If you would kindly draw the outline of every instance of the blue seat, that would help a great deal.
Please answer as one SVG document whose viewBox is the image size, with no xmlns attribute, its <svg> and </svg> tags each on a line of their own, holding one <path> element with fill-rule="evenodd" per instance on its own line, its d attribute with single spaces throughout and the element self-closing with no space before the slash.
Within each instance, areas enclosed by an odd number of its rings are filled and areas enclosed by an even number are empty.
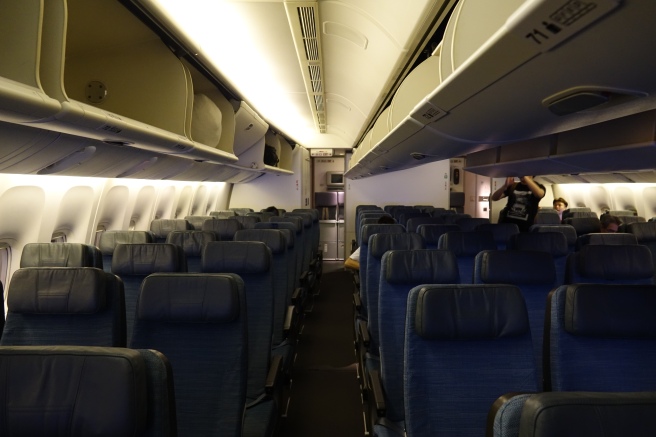
<svg viewBox="0 0 656 437">
<path fill-rule="evenodd" d="M 555 209 L 539 209 L 535 217 L 534 222 L 536 224 L 555 224 L 553 225 L 561 224 L 561 219 L 558 213 Z"/>
<path fill-rule="evenodd" d="M 426 244 L 426 249 L 437 249 L 438 247 L 439 238 L 444 234 L 451 231 L 459 231 L 461 230 L 459 226 L 455 224 L 423 224 L 418 226 L 417 231 L 422 237 Z"/>
<path fill-rule="evenodd" d="M 7 298 L 8 312 L 0 344 L 5 346 L 48 345 L 64 345 L 126 347 L 126 329 L 125 306 L 123 283 L 114 275 L 93 267 L 73 268 L 32 267 L 17 270 L 12 277 Z"/>
<path fill-rule="evenodd" d="M 253 215 L 249 215 L 243 216 L 240 215 L 230 218 L 237 221 L 241 224 L 243 229 L 250 229 L 254 228 L 255 224 L 260 222 L 263 221 L 262 217 Z"/>
<path fill-rule="evenodd" d="M 520 233 L 519 228 L 515 223 L 483 223 L 476 226 L 475 230 L 480 231 L 491 231 L 493 235 L 493 238 L 497 245 L 498 249 L 502 250 L 507 248 L 510 238 Z"/>
<path fill-rule="evenodd" d="M 272 356 L 272 347 L 274 312 L 274 301 L 272 259 L 271 251 L 265 243 L 257 241 L 217 241 L 206 244 L 202 258 L 202 271 L 208 273 L 235 273 L 243 279 L 247 305 L 248 337 L 248 360 L 247 407 L 244 418 L 243 436 L 270 436 L 276 430 L 279 414 L 279 400 L 282 378 L 282 356 L 278 355 Z"/>
<path fill-rule="evenodd" d="M 28 243 L 23 248 L 20 261 L 20 268 L 33 267 L 94 267 L 103 269 L 103 262 L 102 255 L 97 247 L 79 243 Z"/>
<path fill-rule="evenodd" d="M 126 436 L 131 435 L 161 437 L 176 435 L 177 430 L 171 369 L 167 359 L 157 351 L 120 348 L 66 346 L 4 347 L 0 348 L 0 366 L 3 370 L 0 384 L 3 388 L 0 407 L 3 412 L 3 436 L 11 437 L 26 436 Z"/>
<path fill-rule="evenodd" d="M 203 225 L 205 221 L 215 219 L 215 217 L 208 215 L 190 215 L 183 218 L 191 224 L 191 229 L 196 230 L 203 230 Z"/>
<path fill-rule="evenodd" d="M 444 284 L 457 283 L 459 278 L 456 258 L 452 252 L 445 250 L 393 250 L 385 253 L 381 261 L 381 279 L 379 287 L 378 322 L 380 366 L 380 373 L 378 377 L 375 370 L 371 372 L 372 385 L 374 394 L 383 394 L 382 398 L 375 396 L 374 401 L 377 406 L 379 416 L 385 419 L 375 420 L 374 431 L 379 436 L 396 435 L 398 429 L 404 428 L 403 365 L 405 311 L 409 290 L 421 284 Z"/>
<path fill-rule="evenodd" d="M 496 250 L 497 246 L 495 242 L 491 231 L 451 231 L 442 235 L 438 241 L 438 249 L 449 250 L 453 252 L 457 259 L 460 279 L 460 283 L 473 283 L 474 275 L 474 264 L 475 256 L 480 252 L 484 250 Z"/>
<path fill-rule="evenodd" d="M 517 286 L 520 290 L 526 304 L 534 347 L 534 353 L 539 385 L 540 389 L 542 385 L 542 342 L 547 297 L 550 291 L 558 285 L 555 265 L 551 254 L 542 251 L 526 250 L 500 250 L 496 251 L 482 251 L 475 258 L 475 275 L 474 284 L 509 284 Z M 524 235 L 531 235 L 529 232 Z"/>
<path fill-rule="evenodd" d="M 456 224 L 460 227 L 462 231 L 472 231 L 476 230 L 480 225 L 490 224 L 489 218 L 467 217 L 463 217 L 455 220 L 455 224 Z"/>
<path fill-rule="evenodd" d="M 552 225 L 542 224 L 533 224 L 529 229 L 530 232 L 560 232 L 564 234 L 566 238 L 569 251 L 574 251 L 576 246 L 577 234 L 575 229 L 573 226 L 566 224 L 556 224 Z"/>
<path fill-rule="evenodd" d="M 202 230 L 214 232 L 218 241 L 231 241 L 238 230 L 243 229 L 243 225 L 239 221 L 234 218 L 217 219 L 205 221 L 202 226 Z"/>
<path fill-rule="evenodd" d="M 187 264 L 187 272 L 201 272 L 201 260 L 202 246 L 211 241 L 216 241 L 217 238 L 215 233 L 210 231 L 186 230 L 188 231 L 173 231 L 169 233 L 166 239 L 165 243 L 173 244 L 181 248 L 185 255 Z"/>
<path fill-rule="evenodd" d="M 637 222 L 626 225 L 626 231 L 636 237 L 638 244 L 646 246 L 652 254 L 652 259 L 656 264 L 656 221 L 642 222 Z"/>
<path fill-rule="evenodd" d="M 566 264 L 565 283 L 569 284 L 586 282 L 592 283 L 652 284 L 654 275 L 654 266 L 651 253 L 647 247 L 640 245 L 585 245 L 578 251 L 568 255 Z"/>
<path fill-rule="evenodd" d="M 634 235 L 629 233 L 621 233 L 590 233 L 579 236 L 576 241 L 576 250 L 580 250 L 584 246 L 590 244 L 621 245 L 637 245 L 638 241 Z"/>
<path fill-rule="evenodd" d="M 298 217 L 294 217 L 274 216 L 269 219 L 268 223 L 279 224 L 292 224 L 295 231 L 294 242 L 294 249 L 296 260 L 295 276 L 296 288 L 302 288 L 304 293 L 309 292 L 306 288 L 309 274 L 305 269 L 304 263 L 305 241 L 305 236 L 303 222 L 302 218 Z"/>
<path fill-rule="evenodd" d="M 656 391 L 656 375 L 653 370 L 656 356 L 656 285 L 575 284 L 562 286 L 550 294 L 547 306 L 547 323 L 545 327 L 545 389 L 556 391 Z"/>
<path fill-rule="evenodd" d="M 150 227 L 150 231 L 154 236 L 156 242 L 165 242 L 169 233 L 173 231 L 178 231 L 191 230 L 193 227 L 186 219 L 155 219 L 151 221 Z"/>
<path fill-rule="evenodd" d="M 569 254 L 569 250 L 566 236 L 560 232 L 524 232 L 512 236 L 510 240 L 508 249 L 513 250 L 531 250 L 547 252 L 552 256 L 556 271 L 556 285 L 559 286 L 565 284 L 565 279 L 566 261 Z"/>
<path fill-rule="evenodd" d="M 246 393 L 248 343 L 246 306 L 243 280 L 234 274 L 156 273 L 145 278 L 138 298 L 137 313 L 130 347 L 136 349 L 152 349 L 160 351 L 169 359 L 174 372 L 174 382 L 179 436 L 241 436 Z"/>
<path fill-rule="evenodd" d="M 479 437 L 485 435 L 487 412 L 500 394 L 515 391 L 535 391 L 537 386 L 532 344 L 527 312 L 519 288 L 509 285 L 424 285 L 412 289 L 408 297 L 407 314 L 405 329 L 404 370 L 405 420 L 408 437 L 439 435 Z"/>
<path fill-rule="evenodd" d="M 597 216 L 596 213 L 592 212 L 592 215 L 583 217 L 579 216 L 571 217 L 563 219 L 563 223 L 573 226 L 576 231 L 578 237 L 590 233 L 599 233 L 601 229 L 601 225 L 600 220 Z"/>
<path fill-rule="evenodd" d="M 108 231 L 104 231 L 100 236 L 98 246 L 102 254 L 103 262 L 102 260 L 104 271 L 112 272 L 112 260 L 115 248 L 119 244 L 138 244 L 155 243 L 155 237 L 151 232 L 145 231 L 132 231 L 110 230 Z"/>
<path fill-rule="evenodd" d="M 438 224 L 442 224 L 442 219 L 430 216 L 430 214 L 427 215 L 429 216 L 413 217 L 407 220 L 406 227 L 406 232 L 414 232 L 419 233 L 418 227 L 421 225 Z"/>
<path fill-rule="evenodd" d="M 120 277 L 123 282 L 125 291 L 125 306 L 128 344 L 132 334 L 138 295 L 143 279 L 150 274 L 160 272 L 186 272 L 187 268 L 185 256 L 182 248 L 174 244 L 160 243 L 150 244 L 118 244 L 115 249 L 111 267 L 113 273 Z"/>
</svg>

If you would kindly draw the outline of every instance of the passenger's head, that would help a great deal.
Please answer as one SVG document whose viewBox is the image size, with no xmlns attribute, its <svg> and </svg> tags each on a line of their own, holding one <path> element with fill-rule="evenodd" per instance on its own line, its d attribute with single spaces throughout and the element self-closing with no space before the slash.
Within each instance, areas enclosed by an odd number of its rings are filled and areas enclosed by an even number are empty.
<svg viewBox="0 0 656 437">
<path fill-rule="evenodd" d="M 264 211 L 264 212 L 268 212 L 273 214 L 277 216 L 279 213 L 278 209 L 274 206 L 268 206 Z"/>
<path fill-rule="evenodd" d="M 380 216 L 377 222 L 379 224 L 395 224 L 395 220 L 392 217 L 388 215 Z"/>
<path fill-rule="evenodd" d="M 602 233 L 617 233 L 622 222 L 618 217 L 608 214 L 604 214 L 600 216 L 601 230 Z"/>
<path fill-rule="evenodd" d="M 562 211 L 566 209 L 568 205 L 567 201 L 561 197 L 558 198 L 553 200 L 553 208 L 557 210 L 558 211 Z"/>
</svg>

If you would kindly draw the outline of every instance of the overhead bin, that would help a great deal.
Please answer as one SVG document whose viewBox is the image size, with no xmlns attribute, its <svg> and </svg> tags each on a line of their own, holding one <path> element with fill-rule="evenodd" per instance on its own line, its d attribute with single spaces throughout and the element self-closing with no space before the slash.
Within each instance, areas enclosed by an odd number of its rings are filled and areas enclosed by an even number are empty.
<svg viewBox="0 0 656 437">
<path fill-rule="evenodd" d="M 384 151 L 387 171 L 403 169 L 431 161 L 460 156 L 508 143 L 517 143 L 562 132 L 583 128 L 614 119 L 618 119 L 656 108 L 656 83 L 653 79 L 656 59 L 648 54 L 656 50 L 656 29 L 650 21 L 656 12 L 656 2 L 631 2 L 615 0 L 557 3 L 545 0 L 529 0 L 522 2 L 487 2 L 483 0 L 461 0 L 458 14 L 454 14 L 455 25 L 450 22 L 441 49 L 441 71 L 443 81 L 425 96 L 374 150 Z M 379 163 L 374 160 L 352 169 L 346 175 L 352 177 L 376 174 Z M 506 16 L 493 14 L 487 10 L 502 11 Z M 512 4 L 516 9 L 503 7 Z"/>
</svg>

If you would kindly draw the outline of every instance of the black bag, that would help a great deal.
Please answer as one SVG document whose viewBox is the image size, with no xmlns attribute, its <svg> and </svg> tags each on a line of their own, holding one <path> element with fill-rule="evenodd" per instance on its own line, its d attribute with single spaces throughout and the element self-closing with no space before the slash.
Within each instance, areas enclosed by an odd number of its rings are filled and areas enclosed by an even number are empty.
<svg viewBox="0 0 656 437">
<path fill-rule="evenodd" d="M 274 167 L 278 165 L 279 160 L 276 149 L 273 146 L 265 145 L 264 155 L 263 158 L 264 164 L 270 166 L 274 166 Z"/>
</svg>

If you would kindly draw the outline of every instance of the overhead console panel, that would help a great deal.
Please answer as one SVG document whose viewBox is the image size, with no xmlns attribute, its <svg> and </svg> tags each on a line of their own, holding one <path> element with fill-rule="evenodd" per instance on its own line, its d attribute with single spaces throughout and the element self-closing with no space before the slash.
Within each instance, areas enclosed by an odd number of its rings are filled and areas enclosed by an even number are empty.
<svg viewBox="0 0 656 437">
<path fill-rule="evenodd" d="M 509 143 L 529 142 L 533 139 L 582 128 L 593 129 L 596 124 L 629 116 L 656 108 L 656 82 L 653 78 L 656 59 L 649 55 L 656 47 L 656 29 L 650 21 L 656 12 L 656 2 L 601 0 L 592 2 L 535 0 L 499 2 L 480 0 L 461 0 L 451 16 L 440 49 L 419 68 L 435 71 L 434 88 L 425 93 L 400 121 L 399 111 L 392 109 L 395 121 L 389 134 L 352 162 L 347 177 L 357 178 L 410 167 L 432 161 L 464 155 Z M 398 93 L 405 92 L 406 84 L 417 81 L 416 89 L 426 84 L 421 72 L 412 72 L 405 80 Z"/>
</svg>

